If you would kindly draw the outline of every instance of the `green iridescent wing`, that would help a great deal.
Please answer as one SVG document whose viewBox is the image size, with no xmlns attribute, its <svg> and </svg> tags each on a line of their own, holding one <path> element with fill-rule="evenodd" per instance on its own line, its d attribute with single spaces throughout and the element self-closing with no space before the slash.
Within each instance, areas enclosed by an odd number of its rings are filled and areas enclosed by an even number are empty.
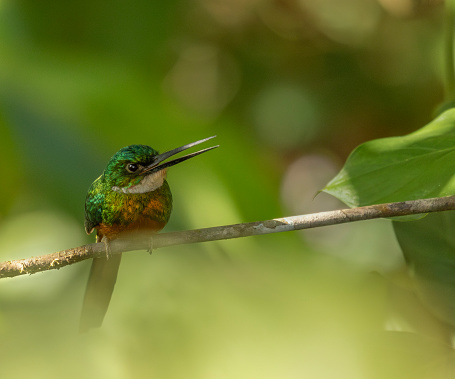
<svg viewBox="0 0 455 379">
<path fill-rule="evenodd" d="M 93 230 L 93 228 L 100 224 L 102 221 L 103 204 L 105 204 L 105 196 L 104 191 L 100 190 L 102 186 L 101 177 L 96 180 L 92 184 L 88 191 L 85 204 L 85 223 L 84 223 L 87 234 L 90 234 Z"/>
</svg>

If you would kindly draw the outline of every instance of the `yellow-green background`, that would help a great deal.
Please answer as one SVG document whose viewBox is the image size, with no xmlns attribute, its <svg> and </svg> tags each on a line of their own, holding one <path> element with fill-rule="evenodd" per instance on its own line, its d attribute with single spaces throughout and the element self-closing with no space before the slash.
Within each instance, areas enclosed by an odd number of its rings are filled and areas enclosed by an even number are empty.
<svg viewBox="0 0 455 379">
<path fill-rule="evenodd" d="M 133 143 L 148 144 L 161 151 L 216 134 L 220 148 L 168 171 L 174 198 L 174 212 L 166 231 L 237 223 L 332 209 L 341 205 L 324 193 L 313 197 L 336 173 L 351 150 L 360 143 L 378 137 L 405 134 L 427 123 L 442 98 L 442 9 L 438 1 L 334 0 L 267 1 L 263 0 L 132 1 L 0 1 L 0 257 L 1 261 L 50 253 L 94 241 L 83 232 L 83 205 L 87 188 L 117 149 Z M 76 331 L 89 262 L 52 272 L 0 281 L 0 377 L 5 378 L 350 378 L 438 378 L 447 368 L 439 345 L 418 334 L 383 332 L 387 330 L 413 331 L 392 306 L 396 302 L 420 324 L 433 325 L 424 312 L 416 314 L 416 304 L 402 304 L 399 291 L 390 299 L 387 281 L 382 278 L 401 268 L 402 259 L 388 221 L 373 221 L 309 231 L 163 249 L 150 256 L 144 252 L 125 254 L 111 306 L 101 329 L 80 336 Z"/>
</svg>

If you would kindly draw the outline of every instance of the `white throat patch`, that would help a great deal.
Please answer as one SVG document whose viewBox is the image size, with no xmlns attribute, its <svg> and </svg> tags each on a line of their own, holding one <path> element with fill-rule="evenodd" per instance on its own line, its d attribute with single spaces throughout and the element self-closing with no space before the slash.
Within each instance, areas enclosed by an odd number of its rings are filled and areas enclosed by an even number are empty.
<svg viewBox="0 0 455 379">
<path fill-rule="evenodd" d="M 166 170 L 164 169 L 152 174 L 147 175 L 136 185 L 129 187 L 123 187 L 113 186 L 112 189 L 114 191 L 127 194 L 127 193 L 134 194 L 146 193 L 154 191 L 162 186 L 166 177 Z"/>
</svg>

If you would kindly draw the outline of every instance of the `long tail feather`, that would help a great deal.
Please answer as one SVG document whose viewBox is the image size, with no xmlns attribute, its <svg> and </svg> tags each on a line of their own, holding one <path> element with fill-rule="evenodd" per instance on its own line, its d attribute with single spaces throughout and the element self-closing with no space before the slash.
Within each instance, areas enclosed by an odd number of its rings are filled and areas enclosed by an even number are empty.
<svg viewBox="0 0 455 379">
<path fill-rule="evenodd" d="M 116 281 L 122 254 L 111 255 L 109 259 L 103 258 L 97 258 L 93 259 L 82 308 L 79 332 L 85 332 L 91 329 L 100 327 L 107 311 Z"/>
</svg>

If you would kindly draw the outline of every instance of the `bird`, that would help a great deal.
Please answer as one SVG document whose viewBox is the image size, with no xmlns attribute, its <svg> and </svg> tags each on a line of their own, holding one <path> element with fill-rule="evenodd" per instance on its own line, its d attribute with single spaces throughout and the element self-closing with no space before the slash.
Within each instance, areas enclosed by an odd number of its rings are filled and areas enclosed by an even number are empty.
<svg viewBox="0 0 455 379">
<path fill-rule="evenodd" d="M 166 162 L 167 159 L 183 151 L 216 137 L 212 136 L 198 141 L 187 144 L 161 154 L 150 146 L 144 145 L 132 145 L 122 148 L 112 156 L 102 174 L 90 185 L 85 202 L 85 230 L 88 235 L 96 230 L 96 242 L 104 242 L 106 249 L 106 257 L 94 258 L 92 264 L 82 306 L 79 331 L 84 332 L 101 326 L 108 308 L 116 281 L 121 259 L 121 254 L 110 254 L 110 241 L 119 238 L 134 238 L 141 235 L 155 233 L 161 230 L 168 223 L 172 209 L 172 194 L 166 179 L 167 169 L 172 166 L 218 147 L 218 145 L 203 149 Z"/>
</svg>

